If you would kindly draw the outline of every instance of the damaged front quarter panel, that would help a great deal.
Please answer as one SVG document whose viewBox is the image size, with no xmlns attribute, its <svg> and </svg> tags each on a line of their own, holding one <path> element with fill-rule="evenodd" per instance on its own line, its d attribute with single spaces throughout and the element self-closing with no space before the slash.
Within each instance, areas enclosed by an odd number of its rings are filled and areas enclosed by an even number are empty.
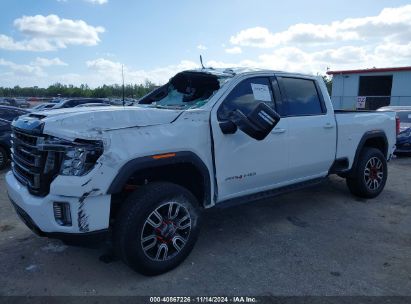
<svg viewBox="0 0 411 304">
<path fill-rule="evenodd" d="M 100 189 L 93 189 L 90 191 L 86 192 L 79 198 L 79 202 L 77 216 L 78 227 L 80 232 L 87 232 L 90 230 L 89 225 L 89 217 L 87 214 L 85 210 L 85 202 L 86 198 L 92 194 L 100 191 Z"/>
</svg>

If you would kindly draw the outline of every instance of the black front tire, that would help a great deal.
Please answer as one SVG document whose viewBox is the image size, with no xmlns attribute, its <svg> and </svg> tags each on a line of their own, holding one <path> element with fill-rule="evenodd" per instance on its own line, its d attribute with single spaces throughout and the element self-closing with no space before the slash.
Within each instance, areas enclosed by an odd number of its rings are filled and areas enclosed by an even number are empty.
<svg viewBox="0 0 411 304">
<path fill-rule="evenodd" d="M 384 156 L 381 151 L 375 148 L 365 147 L 361 152 L 357 164 L 356 168 L 353 168 L 353 172 L 346 178 L 346 182 L 349 189 L 351 193 L 362 198 L 372 198 L 376 197 L 381 193 L 385 186 L 387 178 L 387 162 Z M 378 164 L 382 164 L 378 169 L 376 164 L 375 172 L 371 173 L 377 177 L 370 182 L 370 168 L 373 161 Z"/>
<path fill-rule="evenodd" d="M 8 154 L 6 150 L 2 147 L 0 147 L 0 170 L 3 170 L 6 166 L 8 162 L 9 158 L 8 160 Z"/>
<path fill-rule="evenodd" d="M 126 264 L 134 270 L 145 275 L 156 275 L 164 273 L 176 267 L 185 260 L 193 248 L 199 234 L 201 211 L 197 200 L 191 192 L 181 186 L 167 182 L 153 182 L 141 187 L 132 193 L 123 204 L 116 218 L 114 229 L 114 245 L 116 253 Z M 156 236 L 156 241 L 152 240 L 155 244 L 149 251 L 144 249 L 148 246 L 143 241 L 147 229 L 152 228 L 149 219 L 153 220 L 152 215 L 157 211 L 162 213 L 162 221 L 169 223 L 167 215 L 162 211 L 169 202 L 180 206 L 178 212 L 174 206 L 173 213 L 182 212 L 189 215 L 191 226 L 188 235 L 185 230 L 185 242 L 183 246 L 179 243 L 180 250 L 177 252 L 174 242 L 174 237 L 171 241 L 172 233 L 170 232 L 170 239 L 165 240 L 159 231 L 168 230 L 162 226 L 156 228 L 149 234 Z M 160 252 L 159 258 L 150 255 L 152 252 L 156 253 Z M 160 246 L 167 246 L 167 252 L 160 250 Z M 175 228 L 176 235 L 181 232 Z M 167 257 L 168 252 L 174 252 Z M 177 227 L 172 224 L 169 227 Z M 159 232 L 159 237 L 155 234 Z"/>
</svg>

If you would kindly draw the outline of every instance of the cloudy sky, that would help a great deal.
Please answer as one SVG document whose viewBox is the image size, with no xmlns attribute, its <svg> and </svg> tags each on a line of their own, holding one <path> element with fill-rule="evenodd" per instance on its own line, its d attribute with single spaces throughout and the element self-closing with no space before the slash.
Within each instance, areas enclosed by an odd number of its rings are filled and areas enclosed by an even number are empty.
<svg viewBox="0 0 411 304">
<path fill-rule="evenodd" d="M 124 64 L 126 83 L 141 83 L 148 79 L 158 84 L 163 83 L 177 71 L 199 66 L 199 54 L 203 55 L 206 66 L 219 67 L 246 66 L 312 73 L 325 73 L 328 67 L 333 70 L 341 69 L 400 66 L 411 65 L 411 1 L 381 0 L 313 1 L 295 0 L 282 1 L 262 0 L 245 1 L 239 0 L 209 0 L 205 1 L 183 0 L 170 1 L 162 0 L 138 1 L 125 0 L 0 0 L 0 86 L 47 86 L 56 82 L 75 85 L 86 83 L 93 87 L 103 84 L 121 83 L 121 65 Z"/>
</svg>

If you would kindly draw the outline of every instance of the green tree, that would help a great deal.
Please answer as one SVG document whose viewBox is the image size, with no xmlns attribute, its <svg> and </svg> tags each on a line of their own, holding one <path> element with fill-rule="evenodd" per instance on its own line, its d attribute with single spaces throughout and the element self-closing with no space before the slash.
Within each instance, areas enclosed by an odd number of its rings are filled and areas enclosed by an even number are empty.
<svg viewBox="0 0 411 304">
<path fill-rule="evenodd" d="M 327 75 L 322 75 L 322 77 L 326 85 L 329 95 L 331 96 L 332 92 L 332 78 Z"/>
<path fill-rule="evenodd" d="M 73 85 L 64 85 L 60 83 L 55 83 L 46 88 L 40 88 L 36 86 L 32 87 L 24 87 L 16 86 L 12 88 L 4 87 L 0 87 L 0 96 L 5 97 L 59 97 L 57 96 L 66 97 L 91 97 L 106 98 L 110 97 L 121 98 L 123 93 L 122 86 L 117 84 L 111 85 L 105 85 L 92 89 L 86 84 L 82 84 L 78 87 Z M 147 80 L 144 84 L 129 84 L 125 85 L 124 92 L 125 98 L 139 98 L 145 95 L 154 89 L 157 85 Z"/>
</svg>

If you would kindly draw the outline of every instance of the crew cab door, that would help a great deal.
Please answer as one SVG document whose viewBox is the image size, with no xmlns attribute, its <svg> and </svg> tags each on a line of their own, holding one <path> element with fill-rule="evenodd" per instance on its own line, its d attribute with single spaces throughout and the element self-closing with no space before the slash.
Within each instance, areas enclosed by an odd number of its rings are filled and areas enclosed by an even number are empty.
<svg viewBox="0 0 411 304">
<path fill-rule="evenodd" d="M 232 198 L 266 190 L 286 180 L 288 161 L 288 154 L 286 140 L 288 132 L 288 125 L 287 120 L 280 120 L 274 129 L 262 140 L 254 139 L 238 129 L 232 134 L 223 134 L 220 123 L 227 121 L 231 111 L 239 109 L 246 115 L 250 114 L 261 101 L 276 111 L 276 100 L 280 101 L 279 89 L 275 77 L 255 77 L 243 79 L 227 92 L 214 107 L 211 114 L 212 133 L 214 144 L 214 156 L 218 197 L 217 202 Z"/>
<path fill-rule="evenodd" d="M 294 182 L 306 180 L 327 175 L 330 168 L 335 159 L 336 145 L 336 125 L 334 113 L 332 108 L 327 108 L 327 104 L 322 94 L 321 87 L 315 78 L 303 77 L 277 77 L 285 104 L 289 133 L 288 141 L 289 157 L 289 166 L 288 177 Z"/>
</svg>

